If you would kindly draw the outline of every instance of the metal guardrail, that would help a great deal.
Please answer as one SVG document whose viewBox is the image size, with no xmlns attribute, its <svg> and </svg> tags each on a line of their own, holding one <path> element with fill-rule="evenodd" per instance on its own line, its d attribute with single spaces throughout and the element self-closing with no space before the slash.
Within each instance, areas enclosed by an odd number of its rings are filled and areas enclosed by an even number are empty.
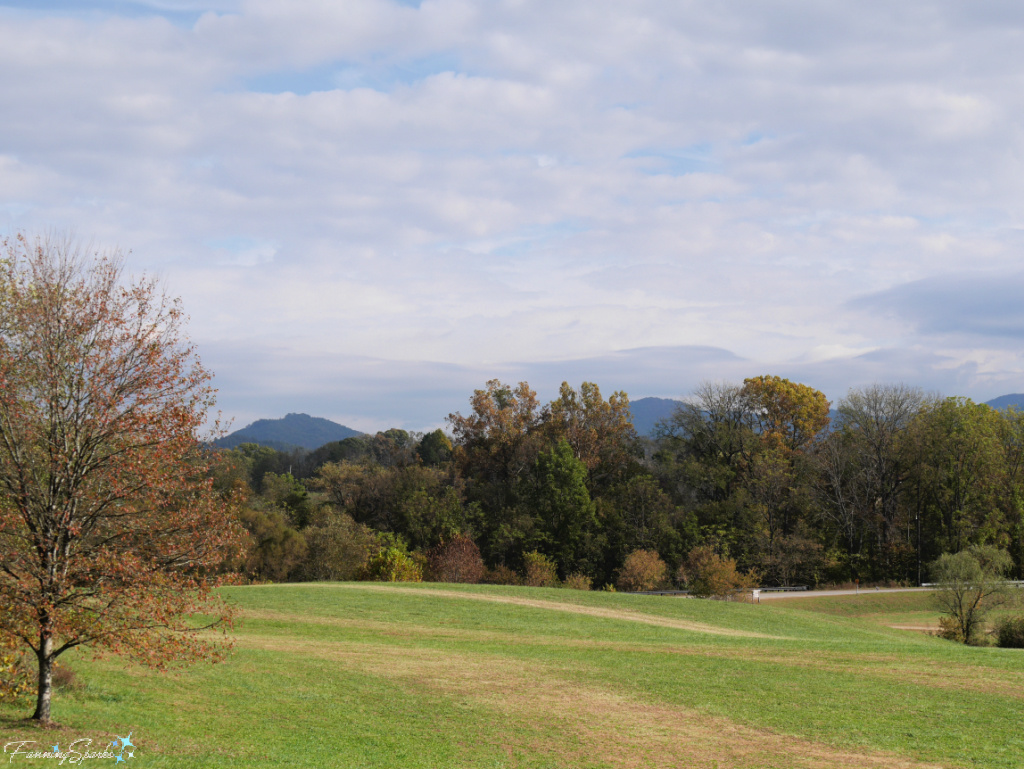
<svg viewBox="0 0 1024 769">
<path fill-rule="evenodd" d="M 1008 580 L 995 584 L 1000 584 L 1017 587 L 1024 587 L 1024 580 Z M 920 587 L 938 587 L 942 585 L 942 583 L 922 583 Z"/>
</svg>

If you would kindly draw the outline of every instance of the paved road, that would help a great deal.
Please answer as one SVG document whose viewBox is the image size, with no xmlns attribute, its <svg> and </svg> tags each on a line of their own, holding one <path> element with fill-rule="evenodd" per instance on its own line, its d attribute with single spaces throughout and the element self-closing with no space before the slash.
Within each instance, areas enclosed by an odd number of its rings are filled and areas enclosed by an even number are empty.
<svg viewBox="0 0 1024 769">
<path fill-rule="evenodd" d="M 796 591 L 774 592 L 760 592 L 760 601 L 777 599 L 806 598 L 855 595 L 881 594 L 903 592 L 927 592 L 936 589 L 929 587 L 913 587 L 909 588 L 890 588 L 877 590 L 873 588 L 842 590 Z"/>
</svg>

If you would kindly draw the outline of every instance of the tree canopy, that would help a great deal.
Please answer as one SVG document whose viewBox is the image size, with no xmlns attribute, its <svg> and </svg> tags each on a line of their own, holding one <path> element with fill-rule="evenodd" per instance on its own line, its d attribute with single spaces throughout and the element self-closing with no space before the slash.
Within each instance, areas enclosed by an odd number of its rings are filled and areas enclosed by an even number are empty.
<svg viewBox="0 0 1024 769">
<path fill-rule="evenodd" d="M 36 720 L 49 721 L 52 662 L 65 651 L 84 644 L 126 654 L 153 665 L 210 656 L 217 649 L 186 621 L 195 612 L 226 619 L 227 608 L 210 593 L 213 572 L 240 539 L 229 499 L 213 490 L 209 469 L 213 456 L 196 438 L 214 401 L 210 377 L 183 332 L 184 315 L 178 301 L 165 296 L 152 280 L 126 280 L 118 255 L 87 257 L 72 240 L 18 238 L 4 243 L 0 265 L 0 600 L 7 609 L 0 618 L 4 631 L 33 649 L 39 668 Z"/>
</svg>

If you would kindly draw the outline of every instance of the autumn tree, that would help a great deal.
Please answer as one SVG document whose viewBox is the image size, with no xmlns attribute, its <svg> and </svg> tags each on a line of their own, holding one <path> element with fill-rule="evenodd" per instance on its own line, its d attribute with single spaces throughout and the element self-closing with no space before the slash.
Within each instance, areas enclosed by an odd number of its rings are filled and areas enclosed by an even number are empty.
<svg viewBox="0 0 1024 769">
<path fill-rule="evenodd" d="M 453 433 L 455 463 L 468 482 L 474 499 L 478 499 L 492 510 L 513 505 L 516 485 L 520 478 L 530 471 L 541 445 L 537 431 L 540 421 L 539 404 L 535 393 L 525 381 L 513 388 L 497 380 L 489 380 L 486 390 L 476 390 L 471 399 L 472 413 L 464 416 L 459 413 L 450 414 L 447 418 Z"/>
<path fill-rule="evenodd" d="M 468 535 L 458 534 L 447 541 L 440 543 L 432 549 L 428 555 L 429 573 L 433 581 L 449 583 L 478 583 L 484 575 L 485 569 L 478 547 Z"/>
<path fill-rule="evenodd" d="M 591 491 L 596 491 L 624 472 L 638 454 L 638 437 L 632 423 L 628 394 L 616 391 L 605 401 L 597 384 L 584 381 L 578 391 L 563 381 L 558 397 L 546 407 L 542 416 L 549 434 L 549 441 L 554 444 L 565 439 L 576 458 L 583 463 L 588 471 Z"/>
<path fill-rule="evenodd" d="M 742 391 L 758 429 L 759 436 L 764 440 L 779 444 L 792 451 L 796 451 L 811 442 L 829 423 L 829 403 L 824 394 L 813 388 L 776 376 L 766 375 L 745 379 Z"/>
<path fill-rule="evenodd" d="M 127 280 L 118 254 L 88 257 L 71 240 L 18 238 L 3 243 L 0 267 L 0 601 L 3 632 L 31 648 L 38 663 L 36 721 L 50 721 L 53 661 L 71 648 L 87 645 L 120 653 L 153 665 L 207 658 L 219 648 L 187 620 L 196 613 L 226 619 L 227 609 L 212 593 L 212 572 L 239 540 L 231 504 L 212 489 L 209 454 L 195 437 L 214 401 L 210 373 L 202 367 L 183 330 L 184 317 L 179 301 L 167 298 L 152 280 Z"/>
<path fill-rule="evenodd" d="M 619 571 L 616 586 L 619 590 L 629 592 L 641 592 L 655 590 L 664 586 L 668 580 L 668 568 L 657 552 L 650 550 L 636 550 L 628 555 Z"/>
<path fill-rule="evenodd" d="M 739 591 L 751 588 L 756 584 L 756 575 L 746 575 L 736 571 L 736 560 L 721 556 L 711 545 L 704 545 L 692 549 L 678 572 L 679 581 L 686 586 L 691 595 L 699 597 L 727 597 Z"/>
</svg>

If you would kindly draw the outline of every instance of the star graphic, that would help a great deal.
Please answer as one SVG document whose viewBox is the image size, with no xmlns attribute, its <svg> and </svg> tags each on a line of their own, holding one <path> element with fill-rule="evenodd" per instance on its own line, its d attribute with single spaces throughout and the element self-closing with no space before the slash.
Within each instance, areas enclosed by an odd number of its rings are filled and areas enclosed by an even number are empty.
<svg viewBox="0 0 1024 769">
<path fill-rule="evenodd" d="M 127 754 L 128 758 L 132 758 L 134 755 L 133 751 L 129 751 Z"/>
<path fill-rule="evenodd" d="M 121 742 L 122 749 L 126 747 L 135 747 L 131 740 L 131 733 L 126 737 L 120 737 L 118 738 Z"/>
<path fill-rule="evenodd" d="M 125 762 L 125 760 L 121 755 L 117 755 L 116 758 L 115 763 L 118 763 Z"/>
<path fill-rule="evenodd" d="M 57 745 L 52 746 L 53 750 L 54 753 L 58 753 L 59 751 L 59 744 Z"/>
</svg>

